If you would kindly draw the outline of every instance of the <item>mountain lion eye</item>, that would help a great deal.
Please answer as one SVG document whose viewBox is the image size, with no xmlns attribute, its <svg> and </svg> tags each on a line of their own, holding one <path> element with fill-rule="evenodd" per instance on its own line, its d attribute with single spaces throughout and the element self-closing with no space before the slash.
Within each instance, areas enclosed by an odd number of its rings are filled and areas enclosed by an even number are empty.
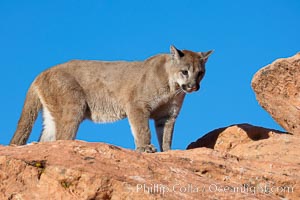
<svg viewBox="0 0 300 200">
<path fill-rule="evenodd" d="M 181 73 L 186 76 L 187 74 L 188 76 L 188 71 L 186 70 L 182 70 Z"/>
</svg>

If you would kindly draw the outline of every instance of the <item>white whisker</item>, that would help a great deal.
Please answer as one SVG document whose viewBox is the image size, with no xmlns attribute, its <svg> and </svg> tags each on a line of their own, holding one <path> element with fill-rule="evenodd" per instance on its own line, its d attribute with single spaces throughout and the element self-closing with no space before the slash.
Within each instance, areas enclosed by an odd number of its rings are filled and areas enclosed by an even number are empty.
<svg viewBox="0 0 300 200">
<path fill-rule="evenodd" d="M 180 88 L 175 91 L 175 95 L 173 96 L 176 96 L 185 91 L 182 90 L 182 88 Z"/>
</svg>

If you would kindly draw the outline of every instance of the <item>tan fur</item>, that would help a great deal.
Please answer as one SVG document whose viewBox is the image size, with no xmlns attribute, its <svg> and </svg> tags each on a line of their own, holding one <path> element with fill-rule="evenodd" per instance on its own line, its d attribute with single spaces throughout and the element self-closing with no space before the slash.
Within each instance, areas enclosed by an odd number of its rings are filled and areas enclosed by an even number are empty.
<svg viewBox="0 0 300 200">
<path fill-rule="evenodd" d="M 142 62 L 112 62 L 75 60 L 50 68 L 39 75 L 29 88 L 17 129 L 10 144 L 22 145 L 26 143 L 39 110 L 43 107 L 44 127 L 40 141 L 63 140 L 75 139 L 79 124 L 85 119 L 89 119 L 95 122 L 111 122 L 128 117 L 132 132 L 134 137 L 137 150 L 141 152 L 156 152 L 155 148 L 150 143 L 149 119 L 154 119 L 158 138 L 161 151 L 170 150 L 174 124 L 179 113 L 185 94 L 199 89 L 199 84 L 205 73 L 205 63 L 212 51 L 205 53 L 197 53 L 185 50 L 181 51 L 171 45 L 171 54 L 160 54 L 152 57 Z"/>
</svg>

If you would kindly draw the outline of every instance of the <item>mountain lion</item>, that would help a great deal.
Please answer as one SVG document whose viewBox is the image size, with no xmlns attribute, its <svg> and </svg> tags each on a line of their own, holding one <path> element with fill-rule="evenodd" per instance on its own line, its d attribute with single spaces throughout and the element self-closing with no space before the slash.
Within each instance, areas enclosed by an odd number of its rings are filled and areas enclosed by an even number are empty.
<svg viewBox="0 0 300 200">
<path fill-rule="evenodd" d="M 42 108 L 44 126 L 39 141 L 70 140 L 75 139 L 79 124 L 85 119 L 89 119 L 95 122 L 111 122 L 128 117 L 135 143 L 136 150 L 140 152 L 155 152 L 156 150 L 150 142 L 151 136 L 149 126 L 149 119 L 154 119 L 157 136 L 161 152 L 170 150 L 171 146 L 174 124 L 182 105 L 186 93 L 190 93 L 199 89 L 199 85 L 205 73 L 205 64 L 212 51 L 205 52 L 194 52 L 187 50 L 179 50 L 171 45 L 169 54 L 159 54 L 139 62 L 127 62 L 123 61 L 111 62 L 95 61 L 75 60 L 55 66 L 41 73 L 33 82 L 28 91 L 20 119 L 15 133 L 10 144 L 25 145 L 39 112 Z"/>
</svg>

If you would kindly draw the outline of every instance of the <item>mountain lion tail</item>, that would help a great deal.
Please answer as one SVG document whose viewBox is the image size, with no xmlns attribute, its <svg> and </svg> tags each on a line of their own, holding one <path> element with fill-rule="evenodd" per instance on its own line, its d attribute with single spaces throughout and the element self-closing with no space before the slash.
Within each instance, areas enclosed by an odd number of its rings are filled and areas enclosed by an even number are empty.
<svg viewBox="0 0 300 200">
<path fill-rule="evenodd" d="M 38 115 L 39 110 L 43 107 L 40 100 L 35 86 L 34 82 L 30 87 L 27 93 L 26 97 L 21 116 L 18 122 L 17 130 L 16 130 L 12 139 L 9 144 L 21 145 L 25 145 L 27 141 L 31 132 L 33 125 Z"/>
</svg>

